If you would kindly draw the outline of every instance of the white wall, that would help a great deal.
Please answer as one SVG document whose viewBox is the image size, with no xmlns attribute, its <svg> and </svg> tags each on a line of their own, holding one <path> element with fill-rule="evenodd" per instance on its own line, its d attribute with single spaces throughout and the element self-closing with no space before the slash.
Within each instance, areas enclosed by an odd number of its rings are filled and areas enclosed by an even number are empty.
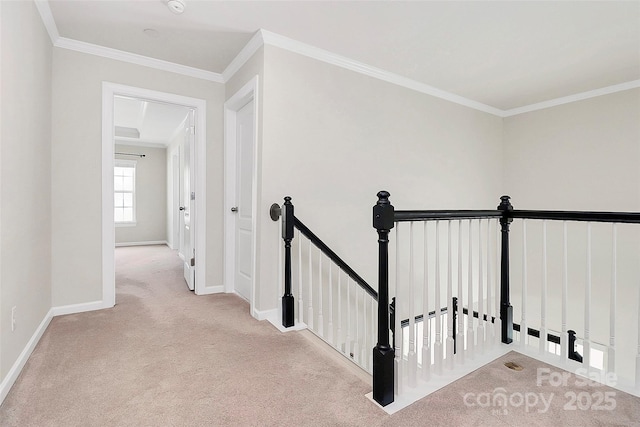
<svg viewBox="0 0 640 427">
<path fill-rule="evenodd" d="M 505 191 L 512 196 L 512 203 L 519 209 L 533 209 L 636 210 L 640 208 L 640 108 L 640 88 L 608 95 L 506 118 L 504 122 L 505 154 L 504 171 Z"/>
<path fill-rule="evenodd" d="M 505 189 L 516 209 L 586 210 L 595 211 L 640 211 L 640 88 L 506 118 L 504 122 L 505 155 L 504 159 Z M 640 225 L 619 225 L 617 248 L 618 289 L 616 325 L 620 359 L 616 360 L 623 376 L 633 372 L 633 358 L 637 348 L 638 278 L 640 274 Z M 611 224 L 593 224 L 592 229 L 592 312 L 591 339 L 608 345 L 612 247 Z M 586 224 L 568 223 L 569 318 L 567 326 L 583 337 L 587 247 Z M 552 221 L 548 226 L 548 293 L 550 304 L 547 317 L 548 324 L 557 330 L 561 329 L 562 225 Z M 530 221 L 527 228 L 528 292 L 528 325 L 537 329 L 540 316 L 542 229 L 540 222 Z M 514 321 L 520 322 L 522 286 L 522 224 L 515 222 L 511 234 L 512 239 L 511 275 Z"/>
<path fill-rule="evenodd" d="M 101 188 L 101 110 L 102 82 L 104 81 L 203 99 L 207 101 L 207 219 L 207 286 L 222 285 L 222 206 L 217 200 L 222 191 L 222 166 L 223 114 L 224 86 L 220 84 L 54 47 L 53 58 L 53 104 L 52 181 L 53 201 L 52 205 L 53 291 L 53 305 L 57 306 L 102 300 Z M 68 209 L 72 204 L 76 209 Z"/>
<path fill-rule="evenodd" d="M 115 144 L 115 152 L 145 154 L 144 158 L 128 156 L 115 155 L 115 159 L 136 160 L 136 185 L 135 189 L 136 199 L 136 226 L 116 226 L 115 231 L 116 244 L 167 241 L 167 157 L 165 148 L 153 148 Z"/>
<path fill-rule="evenodd" d="M 21 352 L 51 308 L 51 185 L 51 65 L 52 45 L 33 2 L 0 2 L 1 28 L 1 57 L 0 80 L 1 84 L 0 131 L 0 203 L 2 207 L 0 218 L 0 381 L 4 379 Z M 11 332 L 11 309 L 16 306 L 16 330 Z"/>
<path fill-rule="evenodd" d="M 392 203 L 399 209 L 495 208 L 502 190 L 502 119 L 270 46 L 265 46 L 261 195 L 259 223 L 262 228 L 262 239 L 259 246 L 260 309 L 264 310 L 275 307 L 277 290 L 277 226 L 269 217 L 268 208 L 273 202 L 282 203 L 284 195 L 292 195 L 297 215 L 375 288 L 377 284 L 377 235 L 372 226 L 372 207 L 377 200 L 376 193 L 383 189 L 390 191 Z"/>
</svg>

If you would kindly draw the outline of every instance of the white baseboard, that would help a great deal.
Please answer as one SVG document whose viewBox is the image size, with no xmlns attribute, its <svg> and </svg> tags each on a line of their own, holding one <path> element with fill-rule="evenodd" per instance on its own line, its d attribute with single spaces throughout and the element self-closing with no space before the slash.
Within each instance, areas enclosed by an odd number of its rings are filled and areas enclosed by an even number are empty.
<svg viewBox="0 0 640 427">
<path fill-rule="evenodd" d="M 216 286 L 209 286 L 204 288 L 201 292 L 197 293 L 197 295 L 204 295 L 220 293 L 224 293 L 225 291 L 224 287 L 223 285 L 220 285 Z"/>
<path fill-rule="evenodd" d="M 169 246 L 168 242 L 166 240 L 162 241 L 154 241 L 132 242 L 124 242 L 116 243 L 115 246 L 117 247 L 138 246 L 159 245 L 165 245 Z"/>
<path fill-rule="evenodd" d="M 260 321 L 264 320 L 268 320 L 269 318 L 273 318 L 277 317 L 278 313 L 278 309 L 276 307 L 275 309 L 262 311 L 255 309 L 252 310 L 252 316 L 256 319 Z"/>
<path fill-rule="evenodd" d="M 53 316 L 53 309 L 50 309 L 19 356 L 5 377 L 0 385 L 0 404 L 3 402 L 22 370 L 43 334 L 47 328 Z"/>
<path fill-rule="evenodd" d="M 62 306 L 52 307 L 46 315 L 17 359 L 5 377 L 0 384 L 0 404 L 3 402 L 25 365 L 30 356 L 50 323 L 53 317 L 61 315 L 71 314 L 97 310 L 107 308 L 102 301 L 95 301 L 93 302 L 85 303 Z"/>
<path fill-rule="evenodd" d="M 51 311 L 53 316 L 57 316 L 84 312 L 98 310 L 106 308 L 110 308 L 104 305 L 103 301 L 94 301 L 92 302 L 84 303 L 62 306 L 52 307 Z"/>
</svg>

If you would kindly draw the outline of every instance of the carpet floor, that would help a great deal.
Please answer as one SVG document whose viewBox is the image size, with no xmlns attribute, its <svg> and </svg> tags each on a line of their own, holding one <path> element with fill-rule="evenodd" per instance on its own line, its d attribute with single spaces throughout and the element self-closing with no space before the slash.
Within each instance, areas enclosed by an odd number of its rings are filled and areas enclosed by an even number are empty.
<svg viewBox="0 0 640 427">
<path fill-rule="evenodd" d="M 536 384 L 540 367 L 556 374 L 562 371 L 514 352 L 510 353 L 393 415 L 388 415 L 364 397 L 372 386 L 349 368 L 318 350 L 318 345 L 299 332 L 281 333 L 267 322 L 259 322 L 250 316 L 248 303 L 234 294 L 196 296 L 188 290 L 183 280 L 181 263 L 176 254 L 165 246 L 120 248 L 116 250 L 117 305 L 112 309 L 56 317 L 52 321 L 0 409 L 0 426 L 421 426 L 626 425 L 640 426 L 640 399 L 604 386 L 582 385 L 572 374 L 560 387 L 551 380 Z M 525 368 L 519 371 L 508 369 L 503 364 L 509 360 Z"/>
</svg>

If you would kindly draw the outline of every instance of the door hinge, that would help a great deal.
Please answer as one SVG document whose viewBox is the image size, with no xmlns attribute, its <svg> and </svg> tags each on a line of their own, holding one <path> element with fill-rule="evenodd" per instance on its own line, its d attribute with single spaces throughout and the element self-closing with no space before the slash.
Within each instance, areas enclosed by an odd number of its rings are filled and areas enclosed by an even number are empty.
<svg viewBox="0 0 640 427">
<path fill-rule="evenodd" d="M 193 267 L 195 266 L 195 258 L 191 258 L 190 261 L 190 266 Z"/>
</svg>

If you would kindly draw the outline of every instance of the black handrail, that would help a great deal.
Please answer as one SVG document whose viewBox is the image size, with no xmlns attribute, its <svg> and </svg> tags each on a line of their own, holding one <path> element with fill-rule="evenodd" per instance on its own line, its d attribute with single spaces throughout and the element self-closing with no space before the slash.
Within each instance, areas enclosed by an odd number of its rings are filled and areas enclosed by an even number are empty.
<svg viewBox="0 0 640 427">
<path fill-rule="evenodd" d="M 526 219 L 553 220 L 573 221 L 594 222 L 623 223 L 640 223 L 640 213 L 632 212 L 623 212 L 587 211 L 583 212 L 575 211 L 556 211 L 534 210 L 514 210 L 509 212 L 508 216 L 511 218 Z"/>
<path fill-rule="evenodd" d="M 332 261 L 346 273 L 375 300 L 378 301 L 378 293 L 359 275 L 318 237 L 294 215 L 294 226 Z"/>
<path fill-rule="evenodd" d="M 411 221 L 422 221 L 448 219 L 468 219 L 491 218 L 501 218 L 503 215 L 501 211 L 495 210 L 404 210 L 402 211 L 395 211 L 394 220 L 398 222 Z"/>
</svg>

